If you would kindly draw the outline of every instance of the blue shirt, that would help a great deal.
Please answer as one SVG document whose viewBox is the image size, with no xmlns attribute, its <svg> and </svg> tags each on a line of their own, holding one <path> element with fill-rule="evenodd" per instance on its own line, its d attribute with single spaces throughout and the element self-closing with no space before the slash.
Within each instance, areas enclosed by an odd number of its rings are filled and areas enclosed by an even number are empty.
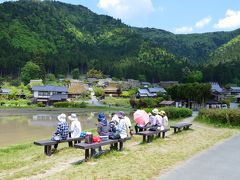
<svg viewBox="0 0 240 180">
<path fill-rule="evenodd" d="M 57 129 L 55 133 L 56 134 L 60 134 L 61 136 L 61 140 L 66 140 L 67 139 L 69 134 L 69 130 L 67 122 L 59 122 L 57 125 Z"/>
</svg>

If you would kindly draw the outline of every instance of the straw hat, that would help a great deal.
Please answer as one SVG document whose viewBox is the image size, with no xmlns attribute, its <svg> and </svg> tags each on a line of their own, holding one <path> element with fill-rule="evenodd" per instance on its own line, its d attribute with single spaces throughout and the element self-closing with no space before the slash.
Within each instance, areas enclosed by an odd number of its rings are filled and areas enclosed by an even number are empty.
<svg viewBox="0 0 240 180">
<path fill-rule="evenodd" d="M 75 114 L 71 114 L 71 116 L 68 116 L 68 119 L 72 121 L 77 120 L 78 120 L 77 115 Z"/>
<path fill-rule="evenodd" d="M 161 116 L 166 115 L 165 111 L 161 110 L 163 111 L 159 111 L 161 112 L 159 113 Z"/>
<path fill-rule="evenodd" d="M 59 115 L 58 114 L 57 119 L 61 122 L 66 122 L 66 115 L 63 113 Z"/>
<path fill-rule="evenodd" d="M 152 110 L 152 113 L 155 114 L 159 114 L 159 112 L 157 108 L 156 108 Z"/>
</svg>

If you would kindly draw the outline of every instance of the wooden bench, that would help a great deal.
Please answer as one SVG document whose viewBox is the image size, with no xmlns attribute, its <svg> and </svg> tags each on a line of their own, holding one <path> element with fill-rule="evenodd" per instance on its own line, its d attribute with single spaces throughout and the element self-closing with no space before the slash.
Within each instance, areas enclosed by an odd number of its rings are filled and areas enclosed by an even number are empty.
<svg viewBox="0 0 240 180">
<path fill-rule="evenodd" d="M 85 143 L 79 143 L 74 145 L 75 148 L 77 148 L 85 150 L 85 161 L 87 161 L 94 156 L 95 149 L 106 145 L 110 145 L 110 150 L 117 150 L 122 151 L 123 149 L 123 143 L 126 142 L 126 141 L 131 139 L 129 136 L 128 138 L 112 140 L 110 139 L 106 141 L 102 141 L 98 143 L 93 143 L 89 144 Z M 118 146 L 118 142 L 119 144 L 119 149 Z"/>
<path fill-rule="evenodd" d="M 162 133 L 162 138 L 165 138 L 165 133 L 171 129 L 168 128 L 163 130 L 149 131 L 142 131 L 135 134 L 138 135 L 142 135 L 143 137 L 143 142 L 145 142 L 150 143 L 152 140 L 154 136 L 155 135 L 160 138 Z"/>
<path fill-rule="evenodd" d="M 35 145 L 44 146 L 44 153 L 49 156 L 51 156 L 52 152 L 52 150 L 51 150 L 53 145 L 56 145 L 60 143 L 68 142 L 69 147 L 73 147 L 73 142 L 77 143 L 82 141 L 83 140 L 85 139 L 81 137 L 77 138 L 69 138 L 65 140 L 58 141 L 48 140 L 35 141 L 34 143 Z"/>
<path fill-rule="evenodd" d="M 174 133 L 176 133 L 182 130 L 181 129 L 182 127 L 184 130 L 188 130 L 189 128 L 192 124 L 187 122 L 181 122 L 174 125 L 171 125 L 170 128 L 174 128 Z"/>
</svg>

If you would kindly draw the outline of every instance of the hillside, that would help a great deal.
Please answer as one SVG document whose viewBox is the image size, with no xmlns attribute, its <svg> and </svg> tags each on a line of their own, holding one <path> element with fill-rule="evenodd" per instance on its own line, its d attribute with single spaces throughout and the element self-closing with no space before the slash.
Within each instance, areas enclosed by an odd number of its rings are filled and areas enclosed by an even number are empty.
<svg viewBox="0 0 240 180">
<path fill-rule="evenodd" d="M 90 68 L 100 69 L 105 73 L 120 78 L 132 78 L 156 82 L 160 80 L 184 80 L 184 69 L 196 69 L 200 66 L 211 61 L 215 61 L 215 58 L 208 58 L 219 48 L 231 42 L 231 40 L 240 34 L 240 30 L 229 32 L 223 32 L 183 35 L 176 35 L 163 30 L 144 28 L 136 28 L 125 25 L 120 21 L 108 16 L 100 15 L 95 14 L 85 7 L 67 4 L 55 1 L 35 1 L 22 0 L 15 2 L 7 2 L 0 4 L 0 72 L 2 76 L 10 75 L 13 76 L 18 76 L 22 67 L 30 60 L 41 66 L 43 72 L 58 74 L 67 74 L 73 69 L 78 67 L 83 74 Z M 204 73 L 206 81 L 211 77 Z"/>
</svg>

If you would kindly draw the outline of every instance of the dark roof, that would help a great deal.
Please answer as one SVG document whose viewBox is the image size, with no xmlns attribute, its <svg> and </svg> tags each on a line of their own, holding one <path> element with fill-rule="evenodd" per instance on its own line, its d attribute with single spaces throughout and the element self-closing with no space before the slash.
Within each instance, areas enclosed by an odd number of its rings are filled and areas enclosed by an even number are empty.
<svg viewBox="0 0 240 180">
<path fill-rule="evenodd" d="M 50 96 L 49 100 L 55 101 L 66 100 L 67 99 L 67 95 L 65 94 L 57 94 Z"/>
<path fill-rule="evenodd" d="M 68 88 L 63 86 L 57 86 L 48 85 L 44 86 L 33 86 L 32 89 L 34 91 L 45 91 L 60 92 L 68 92 Z"/>
<path fill-rule="evenodd" d="M 175 101 L 164 101 L 160 102 L 160 105 L 171 105 L 175 103 Z"/>
</svg>

